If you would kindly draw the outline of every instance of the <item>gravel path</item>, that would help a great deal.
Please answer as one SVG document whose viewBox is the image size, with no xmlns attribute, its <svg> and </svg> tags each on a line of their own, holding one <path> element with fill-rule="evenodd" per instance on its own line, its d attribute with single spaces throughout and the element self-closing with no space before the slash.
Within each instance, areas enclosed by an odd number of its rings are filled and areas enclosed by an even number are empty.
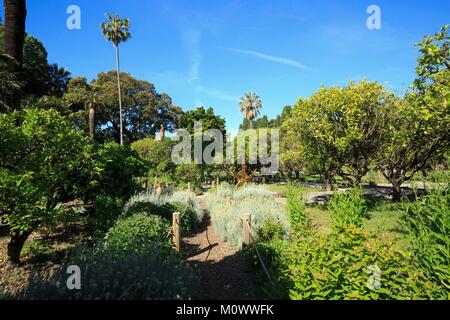
<svg viewBox="0 0 450 320">
<path fill-rule="evenodd" d="M 183 239 L 183 251 L 186 256 L 188 263 L 192 264 L 199 270 L 201 278 L 201 294 L 200 299 L 211 300 L 251 300 L 256 299 L 255 289 L 253 284 L 246 271 L 247 263 L 237 248 L 229 246 L 218 237 L 213 228 L 206 210 L 204 208 L 206 215 L 205 221 L 196 234 L 191 237 Z M 200 203 L 204 209 L 203 198 L 200 198 Z"/>
</svg>

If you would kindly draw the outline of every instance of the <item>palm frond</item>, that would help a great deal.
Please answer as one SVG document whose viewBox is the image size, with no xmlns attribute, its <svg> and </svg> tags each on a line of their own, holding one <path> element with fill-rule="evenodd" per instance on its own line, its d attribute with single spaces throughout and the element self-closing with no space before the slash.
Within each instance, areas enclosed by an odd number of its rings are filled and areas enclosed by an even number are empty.
<svg viewBox="0 0 450 320">
<path fill-rule="evenodd" d="M 259 117 L 262 107 L 262 102 L 259 96 L 254 93 L 250 92 L 249 92 L 244 94 L 244 95 L 241 99 L 239 104 L 240 108 L 240 111 L 244 116 L 247 120 L 251 121 L 257 117 L 258 115 Z"/>
<path fill-rule="evenodd" d="M 117 15 L 113 17 L 108 13 L 105 14 L 107 21 L 102 23 L 101 26 L 103 34 L 107 40 L 113 42 L 114 45 L 117 46 L 122 42 L 124 42 L 131 38 L 131 34 L 129 30 L 130 23 L 128 18 L 122 19 Z"/>
</svg>

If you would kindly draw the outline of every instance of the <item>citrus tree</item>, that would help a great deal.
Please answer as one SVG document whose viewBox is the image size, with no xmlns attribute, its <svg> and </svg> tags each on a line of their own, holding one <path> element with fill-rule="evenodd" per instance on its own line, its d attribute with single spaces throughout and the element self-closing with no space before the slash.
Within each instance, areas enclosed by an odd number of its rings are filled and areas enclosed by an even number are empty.
<svg viewBox="0 0 450 320">
<path fill-rule="evenodd" d="M 90 179 L 96 172 L 93 144 L 81 132 L 73 130 L 71 125 L 55 110 L 43 110 L 32 109 L 26 110 L 23 116 L 18 112 L 7 114 L 0 114 L 0 215 L 10 228 L 10 240 L 7 250 L 9 265 L 19 264 L 21 250 L 28 236 L 38 227 L 42 225 L 52 225 L 68 212 L 61 204 L 83 197 L 96 186 L 96 179 Z"/>
<path fill-rule="evenodd" d="M 393 199 L 397 201 L 401 199 L 401 184 L 413 178 L 415 173 L 425 168 L 434 159 L 448 152 L 450 143 L 450 58 L 448 25 L 432 37 L 428 36 L 419 44 L 421 55 L 418 60 L 417 77 L 411 91 L 407 93 L 403 99 L 390 104 L 386 111 L 386 123 L 383 134 L 383 146 L 377 160 L 378 166 L 384 175 L 393 184 Z"/>
<path fill-rule="evenodd" d="M 376 151 L 380 146 L 379 132 L 384 120 L 384 104 L 391 96 L 380 83 L 365 81 L 357 83 L 351 82 L 344 88 L 338 87 L 322 88 L 308 99 L 300 99 L 294 107 L 291 117 L 287 118 L 282 125 L 283 151 L 282 161 L 285 166 L 291 167 L 297 165 L 312 173 L 320 173 L 324 178 L 327 190 L 331 190 L 334 176 L 339 175 L 355 184 L 359 183 L 372 165 Z"/>
</svg>

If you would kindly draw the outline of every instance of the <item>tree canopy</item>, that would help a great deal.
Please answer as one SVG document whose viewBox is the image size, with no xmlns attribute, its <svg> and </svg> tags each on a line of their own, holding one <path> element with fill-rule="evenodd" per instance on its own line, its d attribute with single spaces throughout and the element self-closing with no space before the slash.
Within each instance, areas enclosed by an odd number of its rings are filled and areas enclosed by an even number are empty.
<svg viewBox="0 0 450 320">
<path fill-rule="evenodd" d="M 379 131 L 383 124 L 383 113 L 384 105 L 392 96 L 379 83 L 364 81 L 357 83 L 350 82 L 345 88 L 335 87 L 327 88 L 323 87 L 308 99 L 299 99 L 292 112 L 292 116 L 285 121 L 282 128 L 286 133 L 283 144 L 285 152 L 283 158 L 287 165 L 292 165 L 293 158 L 299 161 L 298 165 L 309 172 L 322 174 L 325 179 L 329 189 L 334 175 L 339 175 L 355 183 L 360 182 L 362 177 L 366 174 L 372 164 L 374 155 L 380 145 L 379 138 Z"/>
<path fill-rule="evenodd" d="M 21 92 L 25 100 L 25 104 L 30 105 L 38 99 L 46 95 L 53 96 L 61 96 L 65 89 L 70 78 L 70 73 L 56 64 L 48 64 L 48 54 L 46 49 L 40 40 L 26 33 L 25 36 L 23 52 L 23 70 L 17 75 L 24 84 Z M 4 28 L 0 20 L 0 53 L 3 53 L 3 36 Z"/>
<path fill-rule="evenodd" d="M 168 132 L 173 131 L 182 112 L 181 108 L 173 105 L 170 97 L 164 93 L 158 93 L 153 84 L 146 81 L 136 79 L 127 73 L 122 73 L 121 76 L 124 123 L 124 135 L 127 141 L 131 143 L 146 137 L 153 137 L 162 124 Z M 84 78 L 72 79 L 62 100 L 75 112 L 83 109 L 84 115 L 83 127 L 87 129 L 87 105 L 90 101 L 96 105 L 96 127 L 100 141 L 119 141 L 119 110 L 117 98 L 117 78 L 115 71 L 101 73 L 89 85 Z"/>
</svg>

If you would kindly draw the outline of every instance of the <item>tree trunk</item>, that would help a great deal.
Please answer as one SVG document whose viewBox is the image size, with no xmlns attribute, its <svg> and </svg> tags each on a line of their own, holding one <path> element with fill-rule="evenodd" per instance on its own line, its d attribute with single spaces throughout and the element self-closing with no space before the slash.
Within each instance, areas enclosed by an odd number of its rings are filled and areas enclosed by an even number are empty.
<svg viewBox="0 0 450 320">
<path fill-rule="evenodd" d="M 327 192 L 331 192 L 333 189 L 333 178 L 327 177 L 325 179 L 325 191 Z"/>
<path fill-rule="evenodd" d="M 163 124 L 160 125 L 160 127 L 159 134 L 160 135 L 155 137 L 155 141 L 163 141 L 165 137 L 165 129 Z"/>
<path fill-rule="evenodd" d="M 249 128 L 248 126 L 249 129 L 253 129 L 253 120 L 248 120 L 249 124 Z"/>
<path fill-rule="evenodd" d="M 402 195 L 401 184 L 403 183 L 399 182 L 392 182 L 393 187 L 392 188 L 392 200 L 395 202 L 399 202 L 401 199 Z"/>
<path fill-rule="evenodd" d="M 5 17 L 4 32 L 4 39 L 3 48 L 4 53 L 9 55 L 15 59 L 21 66 L 23 62 L 23 53 L 25 34 L 25 24 L 27 12 L 26 8 L 26 4 L 25 0 L 4 0 L 4 12 Z"/>
<path fill-rule="evenodd" d="M 163 141 L 165 137 L 165 129 L 163 124 L 161 124 L 160 129 L 160 137 L 161 141 Z"/>
<path fill-rule="evenodd" d="M 94 139 L 95 137 L 95 104 L 92 102 L 90 102 L 89 105 L 89 131 L 90 137 Z"/>
<path fill-rule="evenodd" d="M 20 73 L 22 67 L 25 35 L 25 24 L 27 12 L 25 0 L 4 0 L 4 14 L 5 18 L 4 29 L 3 52 L 16 60 L 17 65 L 13 70 Z M 13 109 L 18 109 L 20 106 L 21 94 L 16 94 L 8 98 L 8 105 Z"/>
<path fill-rule="evenodd" d="M 24 232 L 20 233 L 16 231 L 11 232 L 11 237 L 10 241 L 7 246 L 8 266 L 8 268 L 12 268 L 16 266 L 20 263 L 20 255 L 25 242 L 31 233 L 31 231 Z"/>
<path fill-rule="evenodd" d="M 119 123 L 120 131 L 120 145 L 123 145 L 123 127 L 122 108 L 122 103 L 120 77 L 120 72 L 119 53 L 119 49 L 117 44 L 116 47 L 116 63 L 117 69 L 116 67 L 117 73 L 118 89 L 119 109 L 119 119 L 120 125 Z"/>
</svg>

